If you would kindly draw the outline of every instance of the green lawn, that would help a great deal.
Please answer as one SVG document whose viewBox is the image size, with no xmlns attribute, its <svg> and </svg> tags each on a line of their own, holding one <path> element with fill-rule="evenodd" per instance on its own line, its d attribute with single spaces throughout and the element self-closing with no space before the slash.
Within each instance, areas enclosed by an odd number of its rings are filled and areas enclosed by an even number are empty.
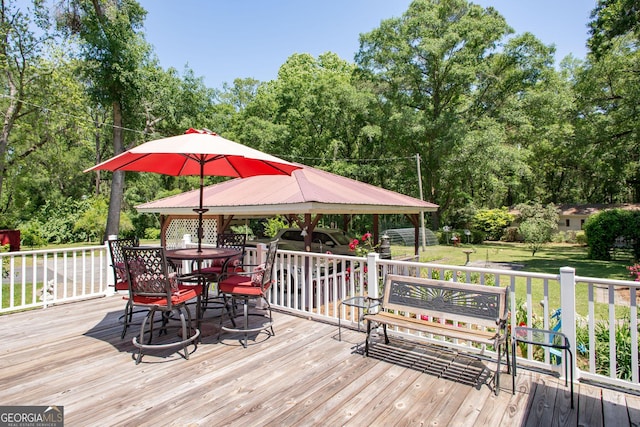
<svg viewBox="0 0 640 427">
<path fill-rule="evenodd" d="M 519 243 L 487 242 L 479 245 L 462 245 L 458 247 L 437 245 L 428 247 L 421 255 L 420 261 L 454 265 L 464 265 L 466 261 L 466 255 L 463 250 L 475 250 L 470 256 L 470 262 L 504 262 L 522 264 L 524 271 L 557 274 L 560 268 L 566 266 L 575 268 L 577 275 L 602 278 L 627 280 L 630 278 L 626 267 L 632 264 L 632 259 L 619 259 L 611 261 L 600 261 L 587 259 L 587 248 L 582 246 L 562 244 L 550 244 L 544 247 L 533 256 L 527 246 Z M 394 253 L 402 251 L 407 252 L 400 247 L 394 247 Z"/>
</svg>

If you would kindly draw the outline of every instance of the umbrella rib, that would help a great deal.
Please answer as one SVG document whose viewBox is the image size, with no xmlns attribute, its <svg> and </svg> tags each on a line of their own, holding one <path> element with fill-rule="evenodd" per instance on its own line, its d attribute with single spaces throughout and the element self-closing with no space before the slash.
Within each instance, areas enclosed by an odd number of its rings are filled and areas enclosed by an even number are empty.
<svg viewBox="0 0 640 427">
<path fill-rule="evenodd" d="M 143 154 L 142 154 L 138 157 L 136 157 L 132 159 L 125 163 L 124 163 L 114 170 L 122 170 L 131 164 L 135 163 L 145 158 L 150 155 L 147 153 Z M 124 154 L 126 152 L 124 152 L 120 154 Z"/>
</svg>

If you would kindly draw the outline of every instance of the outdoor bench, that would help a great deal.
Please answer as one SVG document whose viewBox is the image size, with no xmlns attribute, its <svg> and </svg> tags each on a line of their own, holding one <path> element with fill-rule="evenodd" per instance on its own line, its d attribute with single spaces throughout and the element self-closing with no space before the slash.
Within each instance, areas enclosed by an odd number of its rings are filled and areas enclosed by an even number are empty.
<svg viewBox="0 0 640 427">
<path fill-rule="evenodd" d="M 363 316 L 367 323 L 367 338 L 365 344 L 365 355 L 369 356 L 369 344 L 373 323 L 383 326 L 385 343 L 389 344 L 387 326 L 428 334 L 432 337 L 440 337 L 437 344 L 451 347 L 455 344 L 471 342 L 493 347 L 497 356 L 496 361 L 497 366 L 494 381 L 496 396 L 499 391 L 499 380 L 502 350 L 504 350 L 508 372 L 510 371 L 509 356 L 507 340 L 508 287 L 496 287 L 466 283 L 445 281 L 389 274 L 386 278 L 383 298 L 371 299 L 380 303 L 378 310 L 372 309 Z"/>
</svg>

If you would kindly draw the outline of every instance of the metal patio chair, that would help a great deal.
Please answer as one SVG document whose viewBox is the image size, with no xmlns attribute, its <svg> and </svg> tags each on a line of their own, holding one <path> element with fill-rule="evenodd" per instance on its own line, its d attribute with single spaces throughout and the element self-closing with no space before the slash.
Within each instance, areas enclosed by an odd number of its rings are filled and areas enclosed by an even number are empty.
<svg viewBox="0 0 640 427">
<path fill-rule="evenodd" d="M 127 302 L 125 306 L 124 313 L 120 318 L 123 322 L 123 328 L 121 336 L 123 339 L 130 324 L 134 313 L 131 300 L 129 296 L 129 283 L 127 277 L 123 251 L 123 247 L 135 247 L 139 246 L 139 239 L 136 237 L 131 238 L 111 239 L 107 240 L 111 258 L 111 265 L 113 269 L 114 277 L 114 288 L 116 292 L 126 292 L 125 298 Z"/>
<path fill-rule="evenodd" d="M 180 286 L 174 275 L 170 276 L 168 270 L 164 247 L 124 247 L 123 251 L 127 276 L 130 286 L 130 296 L 132 307 L 144 307 L 149 311 L 141 324 L 139 336 L 133 338 L 133 345 L 139 349 L 135 364 L 140 362 L 144 353 L 149 350 L 177 347 L 182 347 L 184 359 L 189 359 L 188 345 L 193 344 L 197 349 L 197 341 L 201 331 L 197 328 L 192 328 L 191 315 L 186 303 L 190 300 L 198 297 L 198 289 L 193 286 Z M 171 321 L 176 318 L 180 319 L 181 330 L 178 335 L 179 341 L 170 340 L 153 344 L 154 317 L 157 311 L 162 315 L 162 324 L 160 331 L 168 335 L 167 330 Z M 188 317 L 185 321 L 185 312 Z"/>
<path fill-rule="evenodd" d="M 254 267 L 249 270 L 237 271 L 230 271 L 223 273 L 218 285 L 219 291 L 224 300 L 226 310 L 222 311 L 220 318 L 220 328 L 218 337 L 219 341 L 222 331 L 242 333 L 244 340 L 240 340 L 244 348 L 248 346 L 248 333 L 264 331 L 271 336 L 275 335 L 271 307 L 267 297 L 268 292 L 273 284 L 272 273 L 275 261 L 278 241 L 276 240 L 270 243 L 265 262 L 256 266 L 243 265 L 243 267 Z M 263 301 L 266 306 L 266 313 L 250 312 L 249 305 L 249 300 Z M 256 326 L 249 324 L 249 316 L 256 316 L 269 319 Z M 243 305 L 242 322 L 238 323 L 233 317 L 239 317 L 236 313 L 236 307 L 239 303 Z M 227 316 L 234 326 L 225 326 L 224 321 Z M 257 302 L 255 309 L 259 309 Z"/>
</svg>

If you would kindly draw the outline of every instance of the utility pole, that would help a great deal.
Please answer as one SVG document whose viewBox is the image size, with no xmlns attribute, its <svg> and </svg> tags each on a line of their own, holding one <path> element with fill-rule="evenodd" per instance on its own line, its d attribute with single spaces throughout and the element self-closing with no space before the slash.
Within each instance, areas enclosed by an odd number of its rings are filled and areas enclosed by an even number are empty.
<svg viewBox="0 0 640 427">
<path fill-rule="evenodd" d="M 420 163 L 420 156 L 417 152 L 416 154 L 417 172 L 419 189 L 420 195 L 420 200 L 424 201 L 422 183 Z M 422 249 L 420 250 L 425 251 L 426 249 L 426 236 L 424 220 L 424 211 L 421 211 L 420 220 L 421 233 L 422 245 L 421 244 Z"/>
</svg>

